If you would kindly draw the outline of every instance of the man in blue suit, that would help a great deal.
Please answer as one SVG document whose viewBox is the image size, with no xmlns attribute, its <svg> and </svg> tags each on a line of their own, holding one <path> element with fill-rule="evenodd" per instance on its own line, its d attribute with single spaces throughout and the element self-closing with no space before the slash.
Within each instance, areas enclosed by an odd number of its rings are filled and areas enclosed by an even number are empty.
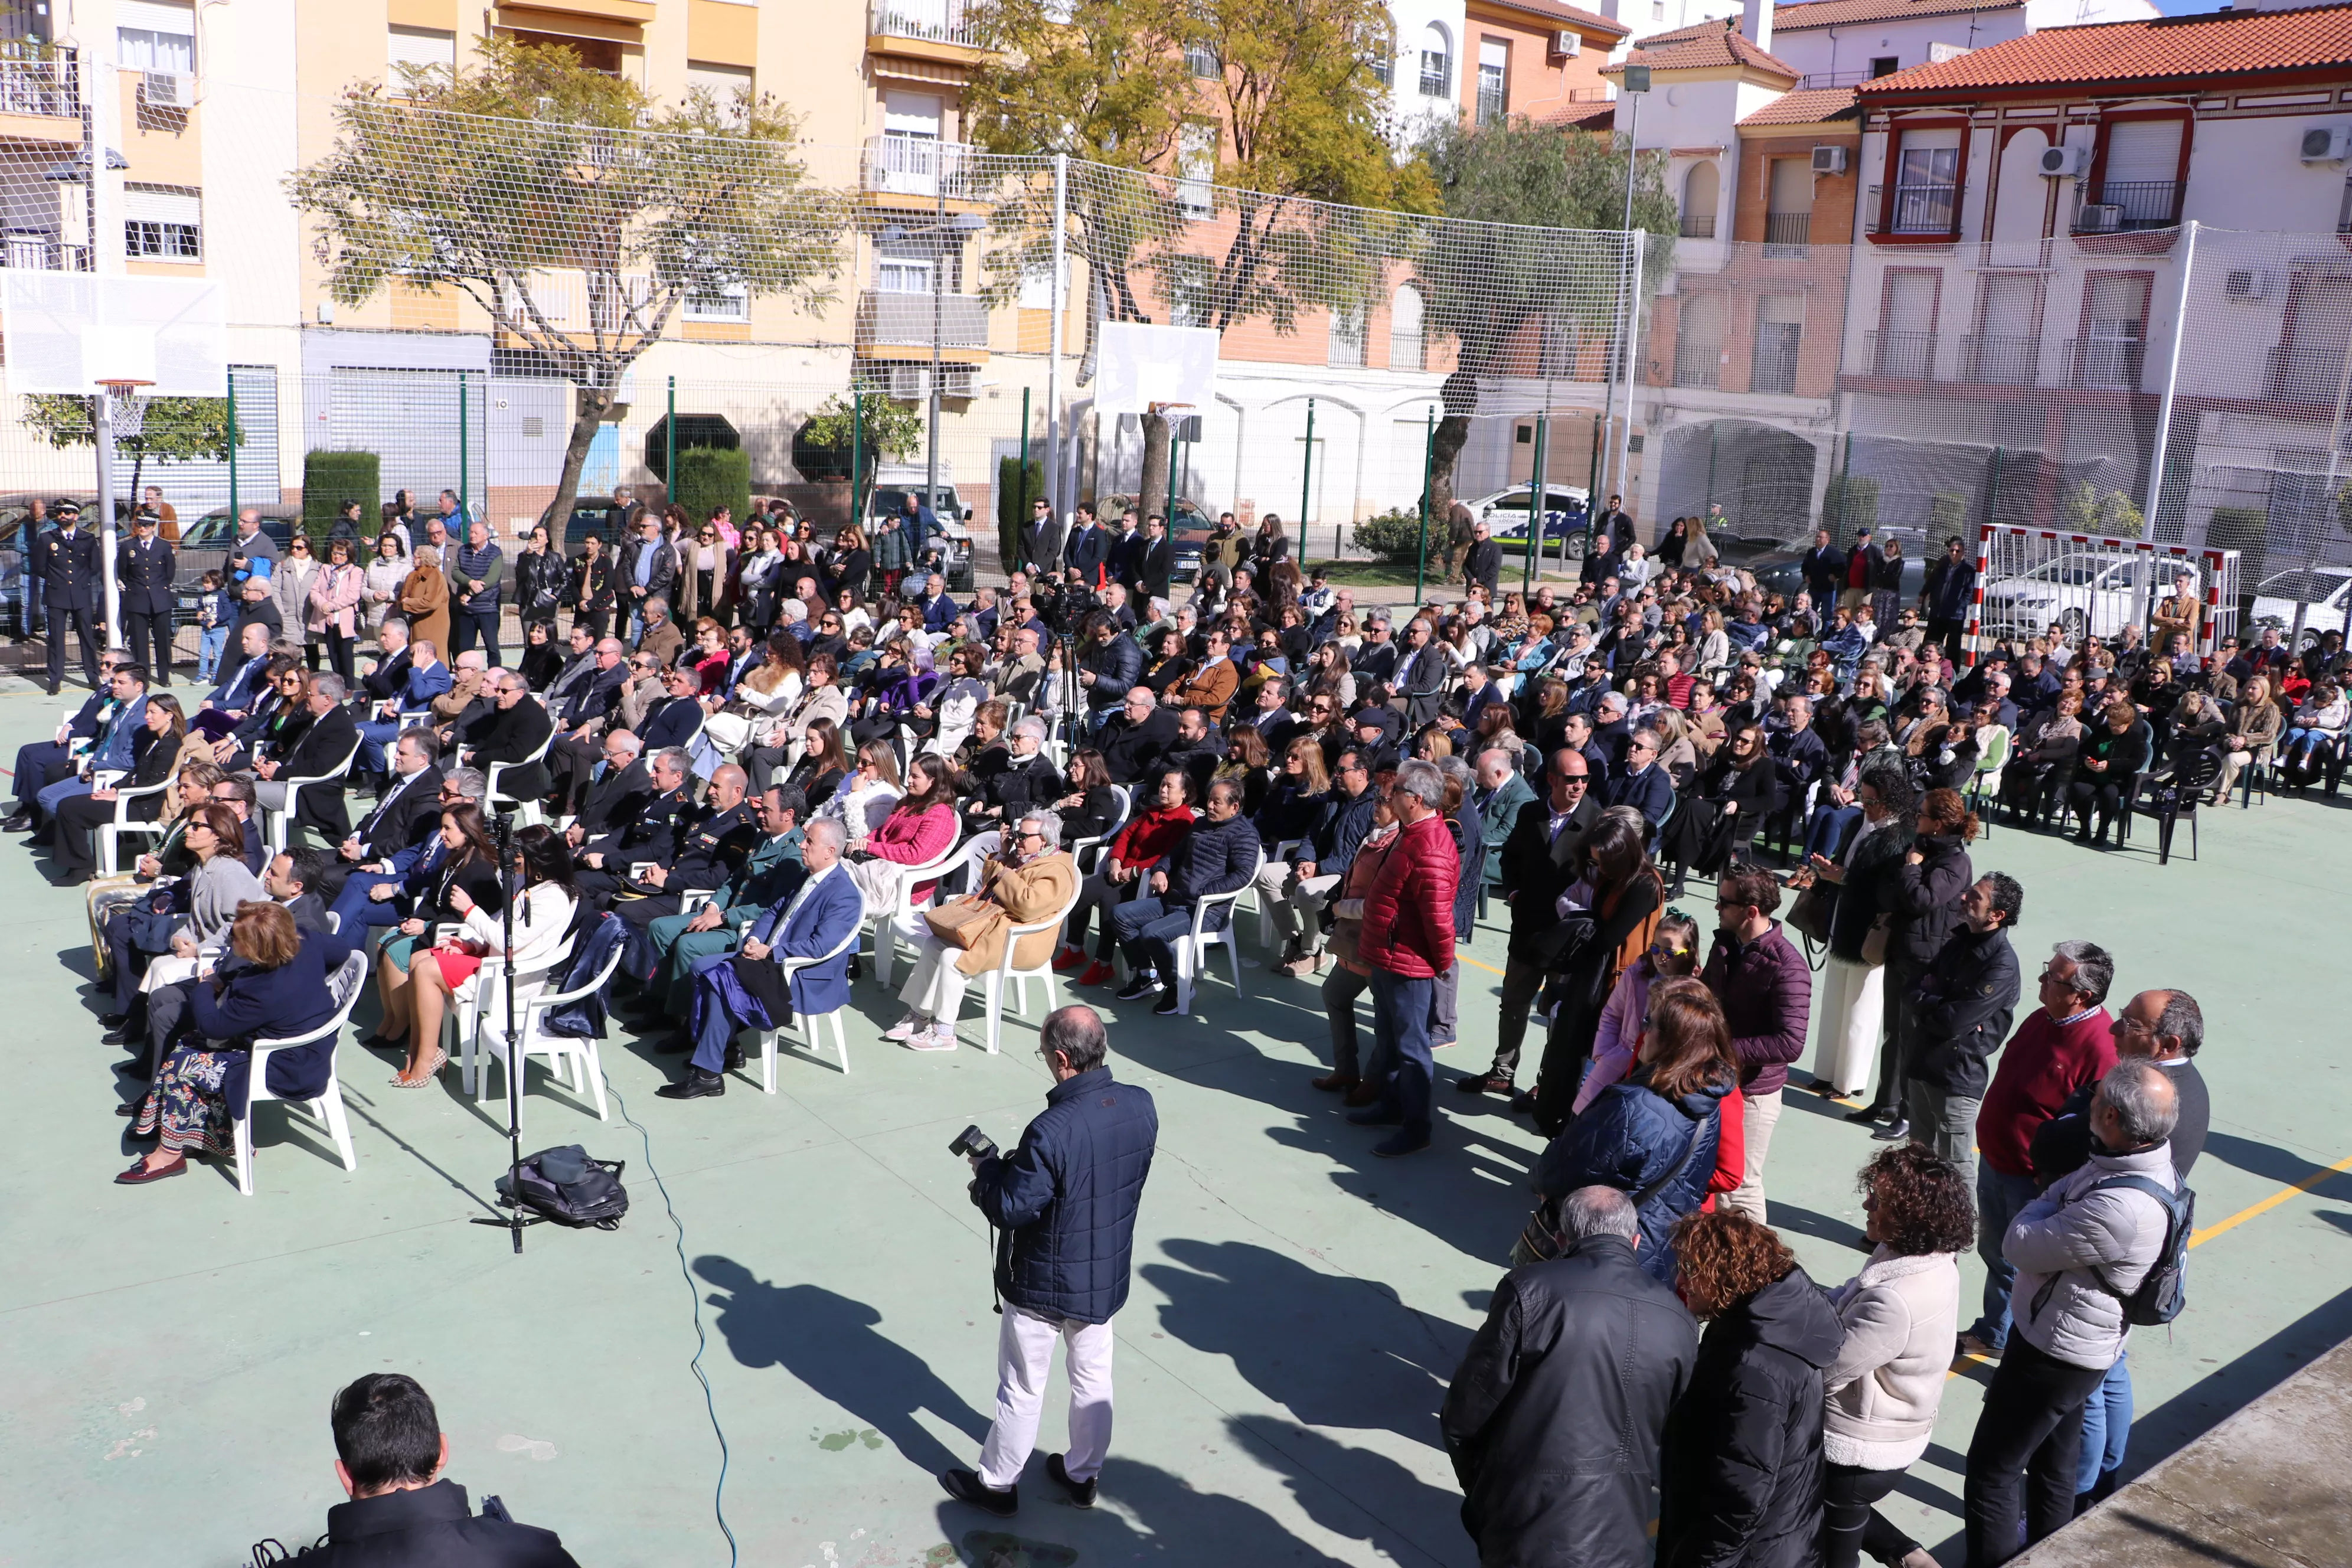
<svg viewBox="0 0 2352 1568">
<path fill-rule="evenodd" d="M 1633 732 L 1628 742 L 1623 771 L 1607 784 L 1602 796 L 1606 806 L 1628 805 L 1639 810 L 1647 824 L 1653 844 L 1657 831 L 1674 807 L 1675 797 L 1671 777 L 1657 759 L 1661 748 L 1659 735 L 1645 728 Z"/>
<path fill-rule="evenodd" d="M 21 832 L 30 829 L 35 798 L 49 781 L 47 771 L 51 765 L 66 766 L 71 757 L 73 742 L 94 738 L 114 700 L 110 679 L 112 668 L 128 661 L 128 654 L 110 649 L 101 656 L 105 676 L 71 720 L 59 727 L 52 742 L 31 742 L 17 749 L 13 777 L 15 809 L 5 821 L 0 821 L 0 831 Z"/>
<path fill-rule="evenodd" d="M 695 963 L 689 1019 L 694 1051 L 682 1079 L 656 1090 L 662 1098 L 683 1100 L 724 1095 L 724 1071 L 741 1067 L 745 1060 L 733 1037 L 741 1027 L 784 1027 L 796 1012 L 815 1016 L 849 1005 L 848 947 L 865 915 L 864 898 L 839 862 L 845 836 L 838 820 L 823 817 L 807 825 L 802 847 L 807 878 L 788 900 L 779 901 L 748 927 L 737 952 L 708 957 Z M 832 957 L 794 973 L 787 983 L 781 965 L 784 960 L 818 958 Z"/>
<path fill-rule="evenodd" d="M 341 916 L 341 930 L 349 932 L 362 925 L 383 927 L 396 926 L 406 915 L 396 901 L 401 892 L 437 870 L 447 850 L 439 831 L 426 831 L 382 858 L 363 863 L 350 873 L 332 907 Z M 455 767 L 439 781 L 438 805 L 445 806 L 467 802 L 479 805 L 485 790 L 484 775 L 478 770 Z M 430 819 L 438 827 L 437 809 Z"/>
<path fill-rule="evenodd" d="M 101 769 L 127 774 L 135 766 L 134 739 L 145 718 L 148 673 L 142 666 L 126 663 L 114 666 L 104 678 L 112 698 L 112 710 L 102 717 L 90 749 L 77 768 L 70 763 L 38 791 L 33 814 L 36 828 L 46 828 L 65 799 L 89 793 L 95 786 L 94 773 Z"/>
<path fill-rule="evenodd" d="M 389 654 L 386 666 L 405 660 L 404 670 L 396 671 L 384 668 L 373 672 L 362 683 L 373 695 L 380 685 L 385 693 L 373 706 L 367 720 L 357 726 L 362 738 L 357 767 L 380 777 L 386 772 L 385 745 L 394 742 L 406 724 L 401 714 L 426 710 L 435 698 L 448 693 L 454 687 L 454 674 L 430 641 L 420 639 Z"/>
</svg>

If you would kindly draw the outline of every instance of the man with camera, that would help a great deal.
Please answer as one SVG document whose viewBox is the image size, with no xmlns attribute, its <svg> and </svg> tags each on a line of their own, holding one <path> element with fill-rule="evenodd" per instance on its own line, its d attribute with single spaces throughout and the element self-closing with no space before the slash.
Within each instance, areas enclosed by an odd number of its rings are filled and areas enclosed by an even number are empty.
<svg viewBox="0 0 2352 1568">
<path fill-rule="evenodd" d="M 1068 1451 L 1048 1456 L 1046 1474 L 1076 1507 L 1092 1507 L 1112 1427 L 1111 1324 L 1129 1289 L 1135 1218 L 1157 1139 L 1157 1111 L 1148 1092 L 1111 1079 L 1105 1026 L 1092 1008 L 1075 1004 L 1050 1014 L 1043 1025 L 1041 1051 L 1055 1080 L 1045 1112 L 1030 1124 L 1009 1157 L 972 1127 L 950 1146 L 972 1163 L 972 1199 L 999 1235 L 993 1282 L 1002 1300 L 997 1407 L 976 1471 L 951 1468 L 939 1478 L 949 1495 L 1003 1518 L 1018 1510 L 1017 1483 L 1035 1442 L 1054 1341 L 1062 1338 L 1071 1397 Z"/>
</svg>

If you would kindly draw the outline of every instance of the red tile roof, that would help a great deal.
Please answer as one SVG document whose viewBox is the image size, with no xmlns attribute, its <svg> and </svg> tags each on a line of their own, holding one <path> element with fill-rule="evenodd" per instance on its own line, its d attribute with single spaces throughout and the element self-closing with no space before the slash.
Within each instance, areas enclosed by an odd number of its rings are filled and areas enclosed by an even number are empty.
<svg viewBox="0 0 2352 1568">
<path fill-rule="evenodd" d="M 2022 0 L 1806 0 L 1777 8 L 1772 30 L 1780 32 L 1874 22 L 1894 22 L 1954 14 L 2006 12 L 2019 9 Z"/>
<path fill-rule="evenodd" d="M 1616 105 L 1612 101 L 1580 113 L 1573 110 L 1553 122 L 1569 129 L 1591 132 L 1609 132 L 1613 130 Z"/>
<path fill-rule="evenodd" d="M 1654 69 L 1693 69 L 1740 65 L 1784 76 L 1793 82 L 1803 75 L 1794 67 L 1759 48 L 1737 31 L 1719 23 L 1709 28 L 1661 44 L 1657 39 L 1647 40 L 1632 51 L 1623 62 L 1603 68 L 1602 75 L 1615 75 L 1626 64 L 1648 66 Z"/>
<path fill-rule="evenodd" d="M 1597 13 L 1554 0 L 1475 0 L 1477 4 L 1520 14 L 1570 26 L 1583 32 L 1596 33 L 1613 37 L 1627 37 L 1633 30 L 1630 26 Z"/>
<path fill-rule="evenodd" d="M 2231 11 L 2049 29 L 1864 83 L 1859 90 L 1865 103 L 1955 90 L 2187 79 L 2200 81 L 2311 69 L 2352 69 L 2352 4 L 2284 11 Z"/>
<path fill-rule="evenodd" d="M 1852 87 L 1793 90 L 1738 121 L 1743 127 L 1814 124 L 1857 114 L 1856 92 Z"/>
</svg>

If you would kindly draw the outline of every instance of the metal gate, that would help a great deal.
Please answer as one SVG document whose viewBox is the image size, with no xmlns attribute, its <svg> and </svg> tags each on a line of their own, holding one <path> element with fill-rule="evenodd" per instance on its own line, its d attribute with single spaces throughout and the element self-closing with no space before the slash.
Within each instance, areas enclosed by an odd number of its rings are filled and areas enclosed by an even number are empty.
<svg viewBox="0 0 2352 1568">
<path fill-rule="evenodd" d="M 2069 646 L 2079 646 L 2086 636 L 2110 641 L 2130 625 L 2148 635 L 2158 605 L 2174 595 L 2185 573 L 2201 605 L 2194 653 L 2213 654 L 2221 637 L 2237 633 L 2240 552 L 2116 536 L 2100 536 L 2006 524 L 1980 524 L 1977 550 L 1978 581 L 1967 631 L 1966 654 L 1971 665 L 1998 641 L 2018 644 L 2057 628 Z"/>
</svg>

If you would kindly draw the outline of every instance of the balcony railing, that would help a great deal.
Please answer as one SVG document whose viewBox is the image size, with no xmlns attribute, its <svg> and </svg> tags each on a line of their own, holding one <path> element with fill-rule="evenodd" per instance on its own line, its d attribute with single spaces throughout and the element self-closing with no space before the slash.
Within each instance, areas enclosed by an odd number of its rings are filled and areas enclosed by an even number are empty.
<svg viewBox="0 0 2352 1568">
<path fill-rule="evenodd" d="M 866 141 L 862 162 L 863 188 L 870 192 L 959 198 L 978 188 L 978 150 L 971 145 L 917 136 L 887 133 Z"/>
<path fill-rule="evenodd" d="M 1420 95 L 1425 98 L 1449 98 L 1452 94 L 1450 60 L 1444 58 L 1434 59 L 1424 54 L 1419 73 L 1418 89 Z"/>
<path fill-rule="evenodd" d="M 1711 389 L 1720 387 L 1722 348 L 1717 341 L 1684 339 L 1677 342 L 1675 363 L 1675 384 L 1683 387 Z"/>
<path fill-rule="evenodd" d="M 1988 384 L 2032 385 L 2036 380 L 2041 340 L 2031 336 L 1979 334 L 1964 339 L 1967 380 Z"/>
<path fill-rule="evenodd" d="M 1956 232 L 1962 188 L 1959 184 L 1915 183 L 1895 185 L 1893 201 L 1878 232 L 1897 235 L 1951 235 Z M 1872 187 L 1871 199 L 1874 204 L 1881 202 L 1882 187 Z"/>
<path fill-rule="evenodd" d="M 1476 95 L 1475 123 L 1482 128 L 1498 125 L 1505 120 L 1507 111 L 1505 89 L 1499 85 L 1490 85 L 1482 81 Z"/>
<path fill-rule="evenodd" d="M 1768 254 L 1801 254 L 1809 245 L 1812 214 L 1809 211 L 1799 213 L 1768 213 L 1765 221 L 1765 241 Z"/>
<path fill-rule="evenodd" d="M 857 341 L 862 344 L 929 347 L 934 340 L 935 306 L 939 345 L 948 349 L 985 349 L 988 344 L 989 310 L 986 300 L 977 296 L 867 290 L 860 294 L 856 323 Z"/>
<path fill-rule="evenodd" d="M 1711 213 L 1693 213 L 1684 215 L 1681 219 L 1679 232 L 1681 237 L 1701 239 L 1713 239 L 1716 232 L 1716 216 Z"/>
<path fill-rule="evenodd" d="M 1753 393 L 1788 395 L 1795 392 L 1799 355 L 1798 346 L 1768 343 L 1758 346 L 1751 365 L 1749 390 Z"/>
<path fill-rule="evenodd" d="M 0 112 L 57 117 L 77 117 L 79 112 L 78 69 L 73 48 L 26 40 L 0 43 Z"/>
<path fill-rule="evenodd" d="M 2264 396 L 2278 400 L 2332 407 L 2346 384 L 2346 351 L 2341 344 L 2291 342 L 2273 347 L 2268 353 L 2268 382 Z"/>
<path fill-rule="evenodd" d="M 2068 340 L 2067 350 L 2071 385 L 2085 390 L 2137 391 L 2140 385 L 2145 343 L 2139 341 L 2119 338 Z"/>
<path fill-rule="evenodd" d="M 10 268 L 31 270 L 87 271 L 93 269 L 89 247 L 63 243 L 58 235 L 42 231 L 9 230 L 5 235 L 5 266 Z"/>
<path fill-rule="evenodd" d="M 1425 368 L 1425 336 L 1423 331 L 1391 331 L 1389 346 L 1389 368 L 1395 371 L 1420 372 Z"/>
<path fill-rule="evenodd" d="M 967 7 L 964 0 L 873 0 L 869 13 L 870 35 L 979 47 L 978 32 L 971 18 L 975 7 Z"/>
<path fill-rule="evenodd" d="M 1880 331 L 1868 333 L 1868 360 L 1874 375 L 1890 378 L 1924 381 L 1933 379 L 1937 335 L 1931 331 Z"/>
<path fill-rule="evenodd" d="M 2106 182 L 2102 184 L 2096 195 L 2086 200 L 2077 210 L 2073 226 L 2074 233 L 2125 232 L 2171 227 L 2177 224 L 2180 183 L 2173 181 Z M 2118 207 L 2121 214 L 2111 228 L 2094 219 L 2094 208 Z"/>
</svg>

